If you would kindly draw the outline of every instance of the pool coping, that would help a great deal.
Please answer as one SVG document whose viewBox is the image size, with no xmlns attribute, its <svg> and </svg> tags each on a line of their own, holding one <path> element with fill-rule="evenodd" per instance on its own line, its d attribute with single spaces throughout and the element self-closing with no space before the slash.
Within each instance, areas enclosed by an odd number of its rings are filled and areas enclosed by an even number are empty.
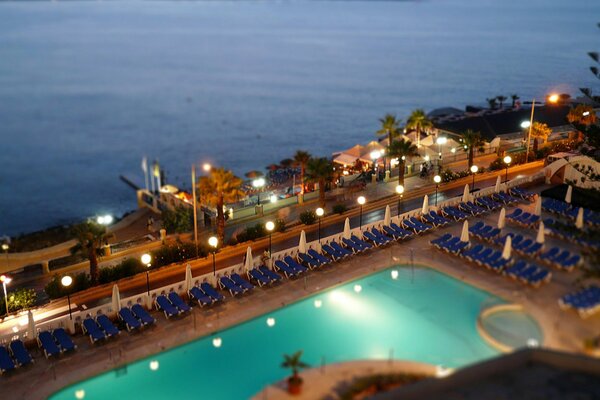
<svg viewBox="0 0 600 400">
<path fill-rule="evenodd" d="M 533 316 L 526 312 L 524 308 L 521 304 L 509 303 L 503 304 L 493 305 L 482 310 L 479 314 L 477 320 L 477 329 L 481 337 L 491 346 L 503 353 L 510 353 L 519 349 L 519 347 L 512 347 L 493 337 L 487 330 L 483 324 L 483 320 L 489 316 L 501 312 L 520 312 L 533 320 L 538 326 L 542 330 L 537 321 Z M 543 345 L 543 336 L 540 345 Z"/>
</svg>

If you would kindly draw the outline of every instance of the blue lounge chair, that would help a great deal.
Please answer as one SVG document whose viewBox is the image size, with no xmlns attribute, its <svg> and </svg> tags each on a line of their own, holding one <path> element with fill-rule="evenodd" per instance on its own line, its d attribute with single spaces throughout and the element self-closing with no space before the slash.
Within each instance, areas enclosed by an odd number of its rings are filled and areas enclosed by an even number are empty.
<svg viewBox="0 0 600 400">
<path fill-rule="evenodd" d="M 131 309 L 134 314 L 145 326 L 147 325 L 151 325 L 155 323 L 156 323 L 156 319 L 151 316 L 141 305 L 137 303 L 133 305 L 132 304 Z"/>
<path fill-rule="evenodd" d="M 271 284 L 273 281 L 267 276 L 263 274 L 260 270 L 256 269 L 251 269 L 253 270 L 248 271 L 248 275 L 249 279 L 255 281 L 258 285 L 262 287 L 262 286 Z"/>
<path fill-rule="evenodd" d="M 190 312 L 191 311 L 191 307 L 186 303 L 181 298 L 176 292 L 171 292 L 168 294 L 168 298 L 173 305 L 178 309 L 180 313 Z"/>
<path fill-rule="evenodd" d="M 288 266 L 299 273 L 302 273 L 308 271 L 308 269 L 300 264 L 290 256 L 285 256 L 284 259 Z"/>
<path fill-rule="evenodd" d="M 332 241 L 330 245 L 331 245 L 331 247 L 339 252 L 345 256 L 350 256 L 354 253 L 353 252 L 341 246 L 338 242 Z"/>
<path fill-rule="evenodd" d="M 414 232 L 402 228 L 395 223 L 391 222 L 390 225 L 391 228 L 395 230 L 398 234 L 402 235 L 403 238 L 410 237 L 414 235 Z"/>
<path fill-rule="evenodd" d="M 372 228 L 371 231 L 374 235 L 388 243 L 393 241 L 394 239 L 394 237 L 393 236 L 389 236 L 384 233 L 380 230 L 376 228 Z"/>
<path fill-rule="evenodd" d="M 114 325 L 106 315 L 101 314 L 96 317 L 96 320 L 102 329 L 106 333 L 108 337 L 113 337 L 119 335 L 120 333 L 119 329 L 115 326 Z"/>
<path fill-rule="evenodd" d="M 0 374 L 6 372 L 13 370 L 17 367 L 16 366 L 8 351 L 4 346 L 0 345 Z"/>
<path fill-rule="evenodd" d="M 386 234 L 395 238 L 395 239 L 399 239 L 403 238 L 403 235 L 402 235 L 398 232 L 389 226 L 385 225 L 383 225 L 382 229 Z"/>
<path fill-rule="evenodd" d="M 452 221 L 438 214 L 432 210 L 431 210 L 428 215 L 439 223 L 437 224 L 443 226 L 447 225 Z"/>
<path fill-rule="evenodd" d="M 74 343 L 71 338 L 66 331 L 62 328 L 56 328 L 52 333 L 55 338 L 59 344 L 60 348 L 64 352 L 75 350 L 77 347 Z"/>
<path fill-rule="evenodd" d="M 229 291 L 232 296 L 240 295 L 244 293 L 245 291 L 246 290 L 241 287 L 240 287 L 228 277 L 227 276 L 223 276 L 219 278 L 219 282 L 221 287 Z"/>
<path fill-rule="evenodd" d="M 452 235 L 448 233 L 445 234 L 438 238 L 431 240 L 430 243 L 434 245 L 437 245 L 446 241 L 453 237 L 452 236 Z"/>
<path fill-rule="evenodd" d="M 237 285 L 248 291 L 254 289 L 254 285 L 242 278 L 239 274 L 235 273 L 231 273 L 233 274 L 230 274 L 230 277 L 236 285 Z"/>
<path fill-rule="evenodd" d="M 525 248 L 521 248 L 521 252 L 526 255 L 530 256 L 534 256 L 538 254 L 542 249 L 543 248 L 543 244 L 535 242 L 530 246 Z"/>
<path fill-rule="evenodd" d="M 266 276 L 268 276 L 271 280 L 275 282 L 277 281 L 281 281 L 282 279 L 281 275 L 278 274 L 270 269 L 266 266 L 265 265 L 261 265 L 260 267 L 259 265 L 259 270 Z"/>
<path fill-rule="evenodd" d="M 166 318 L 169 318 L 180 315 L 180 310 L 171 303 L 166 296 L 162 295 L 158 295 L 155 301 L 156 309 L 162 310 Z"/>
<path fill-rule="evenodd" d="M 551 276 L 551 274 L 548 270 L 544 269 L 539 269 L 538 271 L 533 274 L 529 277 L 528 282 L 531 285 L 535 287 L 539 286 L 542 283 L 550 280 Z"/>
<path fill-rule="evenodd" d="M 295 277 L 300 274 L 281 260 L 275 260 L 274 265 L 279 271 L 283 272 L 286 277 L 288 278 L 293 277 Z"/>
<path fill-rule="evenodd" d="M 188 294 L 189 298 L 195 300 L 202 308 L 206 305 L 211 305 L 213 301 L 212 300 L 209 296 L 204 293 L 199 287 L 195 286 L 188 291 Z"/>
<path fill-rule="evenodd" d="M 311 256 L 305 253 L 298 253 L 298 257 L 303 264 L 309 268 L 312 269 L 319 267 L 321 264 L 320 262 L 316 260 Z"/>
<path fill-rule="evenodd" d="M 226 298 L 224 296 L 215 290 L 215 289 L 211 284 L 207 282 L 202 282 L 204 283 L 201 283 L 200 287 L 204 293 L 210 297 L 213 301 L 222 301 Z"/>
<path fill-rule="evenodd" d="M 118 315 L 121 320 L 125 325 L 127 330 L 130 331 L 141 328 L 142 326 L 141 322 L 134 316 L 131 310 L 127 307 L 124 307 L 119 310 Z"/>
<path fill-rule="evenodd" d="M 472 261 L 475 256 L 480 252 L 483 250 L 484 246 L 480 244 L 477 244 L 461 254 L 462 256 L 463 257 L 468 259 Z"/>
<path fill-rule="evenodd" d="M 95 320 L 89 317 L 87 317 L 82 324 L 82 329 L 84 334 L 88 335 L 92 344 L 96 343 L 98 341 L 106 339 L 106 335 L 105 334 Z"/>
<path fill-rule="evenodd" d="M 374 246 L 373 245 L 363 240 L 355 235 L 351 235 L 351 240 L 358 245 L 364 248 L 365 250 L 370 249 Z"/>
<path fill-rule="evenodd" d="M 552 262 L 555 257 L 560 253 L 560 249 L 556 247 L 552 247 L 552 248 L 545 252 L 541 254 L 539 258 L 542 260 Z"/>
<path fill-rule="evenodd" d="M 43 331 L 38 334 L 37 338 L 38 346 L 43 349 L 44 354 L 46 358 L 53 356 L 58 356 L 61 352 L 61 351 L 54 338 L 50 331 Z"/>
<path fill-rule="evenodd" d="M 447 217 L 449 217 L 457 221 L 463 220 L 469 217 L 469 214 L 468 214 L 464 212 L 459 209 L 451 207 L 444 207 L 442 210 L 442 214 Z"/>
<path fill-rule="evenodd" d="M 322 264 L 320 265 L 324 265 L 329 263 L 331 261 L 324 256 L 313 249 L 309 249 L 307 253 Z"/>
<path fill-rule="evenodd" d="M 367 239 L 371 241 L 376 246 L 381 246 L 387 244 L 388 242 L 378 237 L 371 232 L 367 231 L 365 231 L 364 233 L 363 231 L 363 236 Z"/>
<path fill-rule="evenodd" d="M 522 198 L 522 199 L 531 200 L 534 198 L 535 194 L 524 190 L 520 188 L 516 187 L 512 187 L 509 192 L 513 195 Z"/>
<path fill-rule="evenodd" d="M 523 260 L 519 260 L 509 268 L 505 269 L 504 274 L 511 277 L 512 278 L 516 279 L 518 275 L 518 273 L 527 267 L 527 263 Z"/>
<path fill-rule="evenodd" d="M 327 255 L 333 259 L 333 261 L 337 261 L 345 257 L 346 256 L 342 253 L 334 249 L 330 245 L 326 244 L 322 244 L 322 249 Z"/>
<path fill-rule="evenodd" d="M 21 340 L 17 339 L 11 342 L 9 346 L 11 352 L 18 365 L 18 366 L 22 366 L 30 364 L 34 362 L 34 361 L 30 354 L 27 350 L 24 344 Z"/>
<path fill-rule="evenodd" d="M 453 254 L 458 254 L 469 246 L 469 242 L 464 242 L 459 240 L 458 242 L 452 245 L 447 247 L 447 251 Z"/>
</svg>

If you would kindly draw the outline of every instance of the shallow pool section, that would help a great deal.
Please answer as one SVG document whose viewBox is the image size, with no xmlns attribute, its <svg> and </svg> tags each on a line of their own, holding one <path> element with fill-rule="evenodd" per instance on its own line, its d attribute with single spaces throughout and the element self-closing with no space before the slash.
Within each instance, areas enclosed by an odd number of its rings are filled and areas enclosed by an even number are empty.
<svg viewBox="0 0 600 400">
<path fill-rule="evenodd" d="M 482 309 L 502 302 L 499 298 L 428 268 L 397 267 L 383 271 L 329 290 L 234 327 L 106 373 L 68 387 L 53 395 L 52 399 L 72 399 L 82 395 L 87 399 L 137 398 L 150 399 L 179 398 L 240 399 L 248 398 L 265 386 L 286 376 L 287 372 L 280 367 L 282 356 L 303 349 L 305 361 L 313 366 L 356 359 L 386 359 L 390 357 L 411 360 L 449 367 L 458 367 L 497 355 L 497 351 L 485 343 L 478 333 L 476 321 Z"/>
<path fill-rule="evenodd" d="M 535 320 L 534 320 L 527 314 L 522 311 L 512 310 L 501 310 L 490 314 L 481 319 L 482 326 L 486 333 L 502 345 L 512 349 L 516 349 L 529 346 L 537 346 L 543 344 L 543 334 L 541 329 Z"/>
</svg>

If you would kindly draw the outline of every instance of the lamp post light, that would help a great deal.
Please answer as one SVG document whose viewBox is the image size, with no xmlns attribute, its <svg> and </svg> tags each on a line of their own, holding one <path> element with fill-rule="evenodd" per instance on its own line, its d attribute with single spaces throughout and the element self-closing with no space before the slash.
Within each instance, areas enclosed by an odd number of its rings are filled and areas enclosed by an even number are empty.
<svg viewBox="0 0 600 400">
<path fill-rule="evenodd" d="M 441 173 L 442 169 L 442 146 L 446 144 L 447 142 L 447 138 L 443 136 L 436 138 L 436 142 L 438 145 L 438 158 L 439 156 L 438 163 L 438 173 Z"/>
<path fill-rule="evenodd" d="M 506 166 L 505 181 L 506 184 L 508 180 L 508 171 L 511 161 L 512 163 L 512 158 L 508 155 L 504 157 L 503 160 Z"/>
<path fill-rule="evenodd" d="M 67 275 L 63 277 L 62 276 L 61 282 L 62 286 L 66 288 L 68 288 L 72 283 L 72 277 L 68 275 Z M 68 307 L 70 320 L 72 320 L 72 315 L 70 299 L 70 294 L 71 293 L 67 292 L 68 303 Z"/>
<path fill-rule="evenodd" d="M 370 153 L 370 158 L 372 159 L 373 163 L 374 176 L 377 177 L 374 179 L 378 180 L 378 159 L 382 156 L 381 151 L 377 150 L 375 150 Z"/>
<path fill-rule="evenodd" d="M 213 248 L 212 254 L 213 268 L 213 275 L 216 276 L 216 254 L 218 243 L 218 238 L 214 236 L 211 236 L 208 240 L 209 245 Z"/>
<path fill-rule="evenodd" d="M 524 129 L 525 129 L 529 128 L 527 137 L 526 156 L 525 163 L 528 163 L 528 159 L 530 144 L 530 139 L 532 131 L 534 114 L 535 108 L 535 97 L 532 102 L 532 107 L 531 111 L 530 120 L 528 121 L 523 121 L 520 126 Z"/>
<path fill-rule="evenodd" d="M 261 177 L 262 178 L 258 178 L 252 181 L 252 186 L 258 190 L 257 197 L 257 205 L 260 205 L 260 199 L 261 189 L 265 184 L 266 183 L 265 179 Z"/>
<path fill-rule="evenodd" d="M 357 199 L 357 201 L 360 206 L 359 226 L 359 229 L 362 230 L 362 214 L 363 206 L 366 202 L 366 198 L 363 196 L 359 196 Z"/>
<path fill-rule="evenodd" d="M 8 243 L 3 243 L 1 247 L 3 252 L 5 252 L 6 260 L 6 266 L 8 269 L 9 265 L 9 254 L 8 256 L 9 247 L 10 247 Z"/>
<path fill-rule="evenodd" d="M 321 218 L 324 214 L 324 209 L 320 207 L 318 208 L 317 208 L 315 212 L 318 218 L 318 239 L 319 245 L 321 242 Z"/>
<path fill-rule="evenodd" d="M 151 262 L 152 258 L 150 254 L 146 253 L 141 256 L 141 261 L 147 268 L 146 272 L 147 282 L 147 293 L 149 297 L 150 295 L 150 291 L 149 274 L 149 270 L 151 266 Z"/>
<path fill-rule="evenodd" d="M 472 165 L 470 169 L 473 178 L 472 183 L 472 188 L 471 192 L 474 192 L 475 190 L 475 175 L 478 171 L 478 166 L 476 165 Z"/>
<path fill-rule="evenodd" d="M 401 210 L 401 201 L 403 196 L 404 190 L 404 186 L 399 184 L 399 185 L 396 186 L 395 190 L 398 195 L 397 214 L 399 216 L 400 216 Z"/>
<path fill-rule="evenodd" d="M 272 231 L 274 230 L 275 226 L 275 224 L 271 221 L 267 221 L 265 225 L 266 229 L 269 233 L 269 257 L 271 257 L 272 251 Z"/>
<path fill-rule="evenodd" d="M 4 292 L 6 311 L 6 316 L 8 316 L 9 310 L 8 305 L 8 301 L 6 285 L 10 283 L 12 280 L 11 278 L 5 275 L 1 275 L 0 277 L 0 281 L 2 282 Z"/>
<path fill-rule="evenodd" d="M 440 175 L 435 175 L 433 179 L 435 183 L 436 192 L 435 195 L 435 205 L 437 208 L 438 197 L 438 193 L 439 183 L 440 183 L 442 179 Z"/>
</svg>

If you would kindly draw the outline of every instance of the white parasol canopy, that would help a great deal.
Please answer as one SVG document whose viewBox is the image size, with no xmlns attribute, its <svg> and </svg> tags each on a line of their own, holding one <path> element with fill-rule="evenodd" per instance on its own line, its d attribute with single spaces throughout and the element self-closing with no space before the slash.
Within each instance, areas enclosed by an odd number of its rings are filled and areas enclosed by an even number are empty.
<svg viewBox="0 0 600 400">
<path fill-rule="evenodd" d="M 426 194 L 423 199 L 422 211 L 421 209 L 422 214 L 427 214 L 429 211 L 428 197 Z"/>
<path fill-rule="evenodd" d="M 185 285 L 186 291 L 188 291 L 192 288 L 193 284 L 193 278 L 191 269 L 191 265 L 188 263 L 187 265 L 186 263 L 185 280 Z"/>
<path fill-rule="evenodd" d="M 248 272 L 254 268 L 252 250 L 250 246 L 247 247 L 247 249 L 244 264 L 244 268 L 245 272 Z"/>
<path fill-rule="evenodd" d="M 117 284 L 113 284 L 112 295 L 112 308 L 115 313 L 118 313 L 121 308 L 120 303 L 120 294 L 119 289 Z"/>
<path fill-rule="evenodd" d="M 572 200 L 572 187 L 570 184 L 567 189 L 567 191 L 565 197 L 565 202 L 570 204 Z"/>
<path fill-rule="evenodd" d="M 541 196 L 537 196 L 535 206 L 534 214 L 538 216 L 541 216 L 542 208 L 542 200 Z"/>
<path fill-rule="evenodd" d="M 506 239 L 504 247 L 502 253 L 502 258 L 507 259 L 507 260 L 511 258 L 512 242 L 511 236 L 507 236 Z"/>
<path fill-rule="evenodd" d="M 465 220 L 463 224 L 462 230 L 460 238 L 461 243 L 462 242 L 469 242 L 469 227 L 468 220 Z"/>
<path fill-rule="evenodd" d="M 505 220 L 506 210 L 503 206 L 502 208 L 500 211 L 500 212 L 497 225 L 498 229 L 503 229 L 505 226 Z"/>
<path fill-rule="evenodd" d="M 383 224 L 389 226 L 391 223 L 391 212 L 390 207 L 388 204 L 385 209 L 384 220 Z"/>
<path fill-rule="evenodd" d="M 304 230 L 302 230 L 300 236 L 299 242 L 298 249 L 300 253 L 305 253 L 307 252 L 306 247 L 306 235 Z"/>
<path fill-rule="evenodd" d="M 464 188 L 462 199 L 462 202 L 466 202 L 470 201 L 470 193 L 469 186 L 467 183 Z"/>
<path fill-rule="evenodd" d="M 575 222 L 576 227 L 579 229 L 583 229 L 584 225 L 584 211 L 583 207 L 580 207 L 578 210 L 577 216 Z"/>
<path fill-rule="evenodd" d="M 29 340 L 34 339 L 36 336 L 36 325 L 34 319 L 33 314 L 31 310 L 29 310 L 28 313 L 28 321 L 27 336 Z"/>
<path fill-rule="evenodd" d="M 498 176 L 496 182 L 495 189 L 495 193 L 500 193 L 501 189 L 501 178 L 502 177 Z"/>
<path fill-rule="evenodd" d="M 344 226 L 343 235 L 344 238 L 349 239 L 350 239 L 351 235 L 350 224 L 349 218 L 346 218 Z"/>
<path fill-rule="evenodd" d="M 545 242 L 545 230 L 544 223 L 541 221 L 540 220 L 539 228 L 536 239 L 536 242 L 542 244 Z"/>
</svg>

